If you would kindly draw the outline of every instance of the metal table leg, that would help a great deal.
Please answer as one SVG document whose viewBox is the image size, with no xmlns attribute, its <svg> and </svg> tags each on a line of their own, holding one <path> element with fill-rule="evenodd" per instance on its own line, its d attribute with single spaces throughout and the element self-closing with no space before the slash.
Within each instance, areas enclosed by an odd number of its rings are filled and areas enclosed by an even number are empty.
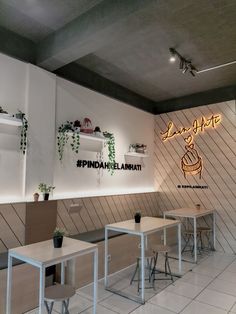
<svg viewBox="0 0 236 314">
<path fill-rule="evenodd" d="M 109 287 L 108 286 L 108 230 L 106 226 L 105 229 L 105 256 L 104 261 L 105 265 L 104 270 L 104 280 L 105 288 Z"/>
<path fill-rule="evenodd" d="M 196 217 L 193 218 L 194 222 L 194 262 L 197 263 L 197 230 Z"/>
<path fill-rule="evenodd" d="M 11 314 L 11 300 L 12 284 L 12 261 L 13 257 L 11 255 L 9 251 L 8 256 L 8 262 L 7 279 L 7 289 L 6 306 L 6 314 Z"/>
<path fill-rule="evenodd" d="M 40 276 L 39 293 L 39 314 L 43 314 L 44 301 L 45 285 L 45 268 L 46 267 L 42 266 L 40 268 Z"/>
<path fill-rule="evenodd" d="M 96 247 L 96 250 L 94 252 L 94 278 L 93 295 L 93 300 L 94 298 L 93 303 L 94 303 L 93 306 L 93 314 L 96 314 L 97 308 L 97 288 L 98 272 L 98 250 Z"/>
<path fill-rule="evenodd" d="M 181 248 L 181 223 L 179 223 L 178 226 L 178 253 L 179 257 L 178 255 L 179 261 L 179 272 L 181 275 L 182 269 L 182 263 Z"/>
<path fill-rule="evenodd" d="M 146 303 L 145 302 L 145 238 L 143 234 L 141 234 L 141 294 L 142 304 Z"/>
<path fill-rule="evenodd" d="M 216 214 L 217 213 L 213 212 L 213 247 L 215 251 L 216 249 Z"/>
</svg>

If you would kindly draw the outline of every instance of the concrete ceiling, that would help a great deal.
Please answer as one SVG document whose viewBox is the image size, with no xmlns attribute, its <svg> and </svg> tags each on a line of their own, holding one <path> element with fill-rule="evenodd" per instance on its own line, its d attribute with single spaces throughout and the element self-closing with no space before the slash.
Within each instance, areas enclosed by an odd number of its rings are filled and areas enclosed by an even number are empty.
<svg viewBox="0 0 236 314">
<path fill-rule="evenodd" d="M 191 60 L 198 70 L 235 60 L 236 56 L 236 0 L 230 0 L 94 0 L 0 0 L 0 37 L 11 40 L 10 45 L 3 45 L 2 52 L 12 49 L 8 53 L 14 55 L 13 45 L 16 41 L 16 53 L 20 41 L 24 42 L 19 59 L 24 53 L 28 56 L 31 50 L 34 54 L 29 61 L 67 78 L 115 98 L 128 102 L 132 105 L 154 113 L 169 111 L 181 108 L 181 99 L 189 95 L 197 95 L 198 103 L 188 97 L 189 105 L 200 105 L 209 100 L 209 95 L 205 98 L 208 90 L 214 99 L 214 91 L 220 101 L 223 94 L 225 99 L 236 96 L 236 64 L 216 70 L 198 74 L 194 78 L 189 74 L 182 74 L 178 67 L 178 63 L 169 64 L 169 48 L 174 47 L 186 58 Z"/>
</svg>

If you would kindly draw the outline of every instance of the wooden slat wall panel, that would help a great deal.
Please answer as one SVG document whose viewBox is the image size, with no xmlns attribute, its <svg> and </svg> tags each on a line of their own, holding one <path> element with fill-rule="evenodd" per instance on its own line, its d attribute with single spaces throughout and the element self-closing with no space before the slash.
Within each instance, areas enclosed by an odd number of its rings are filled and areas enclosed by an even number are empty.
<svg viewBox="0 0 236 314">
<path fill-rule="evenodd" d="M 154 192 L 152 193 L 129 194 L 123 195 L 104 196 L 96 197 L 88 197 L 84 198 L 74 199 L 63 201 L 63 206 L 65 207 L 72 203 L 83 205 L 83 207 L 80 212 L 82 213 L 83 211 L 87 213 L 87 217 L 90 216 L 93 225 L 90 224 L 90 230 L 98 229 L 104 227 L 106 224 L 134 218 L 133 217 L 134 213 L 139 210 L 141 211 L 143 216 L 154 216 L 161 215 L 160 206 L 158 203 L 159 193 Z M 58 223 L 64 227 L 71 235 L 75 234 L 80 233 L 80 229 L 78 225 L 79 230 L 75 230 L 72 226 L 71 221 L 73 220 L 74 224 L 76 224 L 75 214 L 70 214 L 70 220 L 68 220 L 68 214 L 63 213 L 63 209 L 61 203 L 62 201 L 57 202 L 61 204 L 58 206 Z M 86 228 L 88 227 L 86 224 Z"/>
<path fill-rule="evenodd" d="M 155 194 L 160 209 L 164 210 L 201 203 L 204 207 L 217 209 L 217 249 L 231 253 L 236 253 L 236 145 L 236 122 L 235 101 L 227 102 L 183 110 L 160 115 L 156 117 L 155 128 L 154 168 L 155 184 L 159 193 Z M 186 153 L 184 140 L 186 134 L 178 136 L 165 142 L 161 140 L 160 132 L 166 130 L 166 126 L 169 121 L 173 121 L 176 127 L 190 126 L 194 119 L 204 116 L 209 117 L 213 114 L 218 114 L 219 112 L 222 117 L 221 124 L 214 129 L 208 129 L 203 133 L 199 133 L 194 138 L 195 147 L 199 152 L 203 159 L 204 165 L 202 179 L 200 179 L 196 176 L 188 176 L 184 178 L 180 165 L 181 157 Z M 177 184 L 194 185 L 208 185 L 209 188 L 205 190 L 195 189 L 178 189 Z M 211 218 L 208 217 L 199 223 L 211 224 Z"/>
<path fill-rule="evenodd" d="M 24 244 L 25 238 L 24 240 L 25 228 L 25 216 L 24 218 L 25 210 L 25 203 L 19 203 L 17 204 L 1 204 L 0 207 L 0 252 L 5 252 L 9 248 L 17 247 Z"/>
<path fill-rule="evenodd" d="M 159 204 L 160 193 L 154 192 L 152 193 L 130 194 L 120 195 L 79 198 L 59 200 L 57 202 L 57 226 L 63 228 L 71 235 L 73 235 L 90 231 L 104 227 L 107 224 L 129 219 L 132 219 L 136 211 L 141 211 L 143 216 L 156 216 L 161 214 L 162 203 Z M 0 205 L 0 253 L 5 251 L 9 248 L 16 247 L 24 244 L 25 224 L 25 211 L 26 203 L 19 203 L 17 204 L 4 204 Z M 70 212 L 70 204 L 78 204 L 82 208 L 77 212 Z"/>
</svg>

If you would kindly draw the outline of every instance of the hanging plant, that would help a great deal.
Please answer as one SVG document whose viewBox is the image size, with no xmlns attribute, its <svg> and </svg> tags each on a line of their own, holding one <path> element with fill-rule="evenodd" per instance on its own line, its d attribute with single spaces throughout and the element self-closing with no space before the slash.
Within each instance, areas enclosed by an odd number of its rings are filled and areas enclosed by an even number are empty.
<svg viewBox="0 0 236 314">
<path fill-rule="evenodd" d="M 108 170 L 111 174 L 112 175 L 114 174 L 115 158 L 115 139 L 113 133 L 110 133 L 106 131 L 107 132 L 103 132 L 103 134 L 106 139 L 106 144 L 108 147 L 108 152 L 109 166 Z"/>
<path fill-rule="evenodd" d="M 26 117 L 25 118 L 25 113 L 18 109 L 18 111 L 15 115 L 16 118 L 21 120 L 22 121 L 21 132 L 20 149 L 24 155 L 26 153 L 27 145 L 27 139 L 28 125 L 28 121 Z"/>
<path fill-rule="evenodd" d="M 72 144 L 71 142 L 72 151 L 75 151 L 73 152 L 78 153 L 79 148 L 80 144 L 80 137 L 79 133 L 73 133 L 72 138 Z"/>
<path fill-rule="evenodd" d="M 68 120 L 65 124 L 61 124 L 58 129 L 57 144 L 57 148 L 60 162 L 62 160 L 65 146 L 69 140 L 70 136 L 69 137 L 69 133 L 72 133 L 72 140 L 71 147 L 74 152 L 78 153 L 79 148 L 80 144 L 80 138 L 79 133 L 75 133 L 74 130 L 74 123 L 69 121 Z"/>
<path fill-rule="evenodd" d="M 21 135 L 20 148 L 20 149 L 24 155 L 26 153 L 27 145 L 27 137 L 28 125 L 28 121 L 25 116 L 25 114 L 22 119 Z"/>
</svg>

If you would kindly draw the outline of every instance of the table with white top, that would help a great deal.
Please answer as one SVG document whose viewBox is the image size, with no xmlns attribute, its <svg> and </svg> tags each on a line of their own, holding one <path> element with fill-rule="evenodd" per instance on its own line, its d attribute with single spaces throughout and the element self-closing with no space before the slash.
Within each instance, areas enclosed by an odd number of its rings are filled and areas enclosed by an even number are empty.
<svg viewBox="0 0 236 314">
<path fill-rule="evenodd" d="M 167 219 L 150 217 L 142 217 L 140 223 L 135 223 L 134 219 L 111 224 L 105 226 L 105 281 L 105 287 L 106 289 L 124 296 L 124 293 L 119 293 L 116 290 L 109 288 L 108 279 L 108 271 L 109 273 L 108 264 L 108 233 L 110 230 L 124 233 L 129 234 L 140 236 L 141 240 L 141 303 L 144 304 L 145 302 L 145 285 L 144 287 L 145 279 L 145 251 L 146 239 L 148 235 L 159 231 L 162 231 L 167 228 L 176 227 L 178 228 L 178 236 L 179 258 L 179 273 L 181 273 L 181 225 L 180 221 Z M 126 295 L 127 299 L 129 297 Z"/>
<path fill-rule="evenodd" d="M 164 218 L 166 217 L 185 218 L 189 218 L 193 219 L 194 242 L 194 262 L 197 263 L 197 218 L 204 217 L 202 216 L 212 215 L 213 219 L 212 220 L 213 240 L 213 247 L 215 250 L 215 240 L 216 242 L 215 235 L 215 213 L 216 213 L 215 209 L 209 209 L 199 208 L 201 209 L 193 208 L 180 208 L 175 210 L 165 211 L 164 214 Z M 166 240 L 166 235 L 164 231 L 164 244 Z"/>
<path fill-rule="evenodd" d="M 36 267 L 40 269 L 39 296 L 39 314 L 43 313 L 44 302 L 45 284 L 45 269 L 50 266 L 61 263 L 61 283 L 64 284 L 65 282 L 65 267 L 64 263 L 69 260 L 79 256 L 92 253 L 94 258 L 93 257 L 94 265 L 94 275 L 93 298 L 93 314 L 96 314 L 97 294 L 98 266 L 98 250 L 97 245 L 78 240 L 72 239 L 64 236 L 62 248 L 54 248 L 53 243 L 53 239 L 49 240 L 15 248 L 9 250 L 8 257 L 7 291 L 6 310 L 6 314 L 11 314 L 11 301 L 12 279 L 12 262 L 13 258 L 18 259 Z"/>
</svg>

